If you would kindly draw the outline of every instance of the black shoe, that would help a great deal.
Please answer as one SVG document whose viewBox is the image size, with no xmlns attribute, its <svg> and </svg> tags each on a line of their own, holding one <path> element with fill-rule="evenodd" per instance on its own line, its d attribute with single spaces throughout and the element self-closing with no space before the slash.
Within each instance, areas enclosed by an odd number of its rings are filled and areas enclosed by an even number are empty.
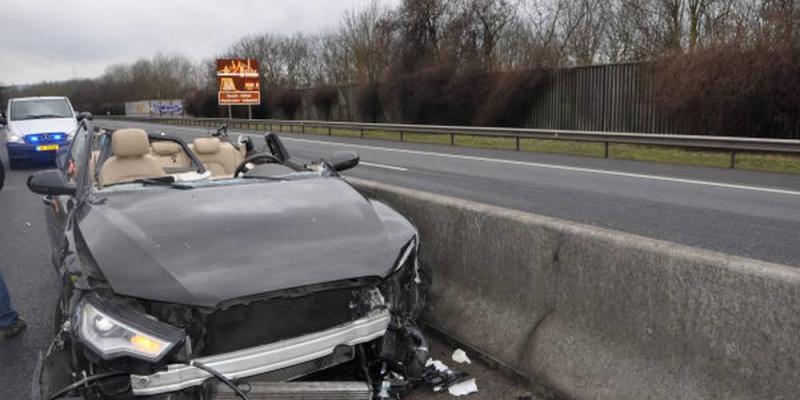
<svg viewBox="0 0 800 400">
<path fill-rule="evenodd" d="M 27 326 L 26 322 L 22 318 L 17 318 L 17 321 L 10 325 L 9 326 L 0 328 L 0 337 L 8 338 L 13 337 L 21 333 Z"/>
</svg>

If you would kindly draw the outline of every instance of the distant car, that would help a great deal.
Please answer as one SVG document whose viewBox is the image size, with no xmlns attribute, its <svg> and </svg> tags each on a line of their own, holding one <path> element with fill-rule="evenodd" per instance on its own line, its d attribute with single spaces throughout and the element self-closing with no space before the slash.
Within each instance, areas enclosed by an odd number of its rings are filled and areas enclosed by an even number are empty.
<svg viewBox="0 0 800 400">
<path fill-rule="evenodd" d="M 12 98 L 8 102 L 5 118 L 6 145 L 10 169 L 17 169 L 25 162 L 53 162 L 59 150 L 68 146 L 77 128 L 76 114 L 69 100 L 65 97 L 27 97 L 25 98 Z"/>
</svg>

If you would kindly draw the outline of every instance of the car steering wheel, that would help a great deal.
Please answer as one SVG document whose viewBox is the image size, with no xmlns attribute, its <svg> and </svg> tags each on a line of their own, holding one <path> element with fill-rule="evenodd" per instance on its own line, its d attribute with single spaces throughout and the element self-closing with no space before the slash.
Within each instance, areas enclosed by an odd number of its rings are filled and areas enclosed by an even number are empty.
<svg viewBox="0 0 800 400">
<path fill-rule="evenodd" d="M 271 154 L 265 152 L 261 152 L 247 157 L 239 164 L 235 170 L 233 176 L 237 177 L 248 172 L 256 165 L 269 163 L 273 163 L 282 164 L 282 163 L 278 158 Z"/>
</svg>

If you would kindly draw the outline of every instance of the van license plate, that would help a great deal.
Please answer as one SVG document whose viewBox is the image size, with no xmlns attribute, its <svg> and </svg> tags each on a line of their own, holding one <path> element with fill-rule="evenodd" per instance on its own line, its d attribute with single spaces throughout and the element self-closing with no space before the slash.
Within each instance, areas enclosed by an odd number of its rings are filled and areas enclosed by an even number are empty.
<svg viewBox="0 0 800 400">
<path fill-rule="evenodd" d="M 47 151 L 55 151 L 59 149 L 59 145 L 57 144 L 53 144 L 51 145 L 44 145 L 38 146 L 36 147 L 36 151 L 40 152 Z"/>
</svg>

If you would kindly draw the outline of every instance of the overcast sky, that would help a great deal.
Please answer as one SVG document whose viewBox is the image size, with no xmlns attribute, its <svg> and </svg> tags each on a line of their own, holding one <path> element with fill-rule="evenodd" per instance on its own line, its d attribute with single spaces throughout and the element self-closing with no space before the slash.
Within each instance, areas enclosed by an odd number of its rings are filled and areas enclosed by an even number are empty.
<svg viewBox="0 0 800 400">
<path fill-rule="evenodd" d="M 301 32 L 314 33 L 337 25 L 344 11 L 368 4 L 368 0 L 102 0 L 1 0 L 0 5 L 0 84 L 34 83 L 45 80 L 62 80 L 77 77 L 94 77 L 100 75 L 108 65 L 131 62 L 143 57 L 151 57 L 157 53 L 180 53 L 196 60 L 211 57 L 224 50 L 238 38 L 247 34 L 264 32 L 285 33 Z M 400 0 L 379 0 L 388 5 L 397 4 Z"/>
</svg>

